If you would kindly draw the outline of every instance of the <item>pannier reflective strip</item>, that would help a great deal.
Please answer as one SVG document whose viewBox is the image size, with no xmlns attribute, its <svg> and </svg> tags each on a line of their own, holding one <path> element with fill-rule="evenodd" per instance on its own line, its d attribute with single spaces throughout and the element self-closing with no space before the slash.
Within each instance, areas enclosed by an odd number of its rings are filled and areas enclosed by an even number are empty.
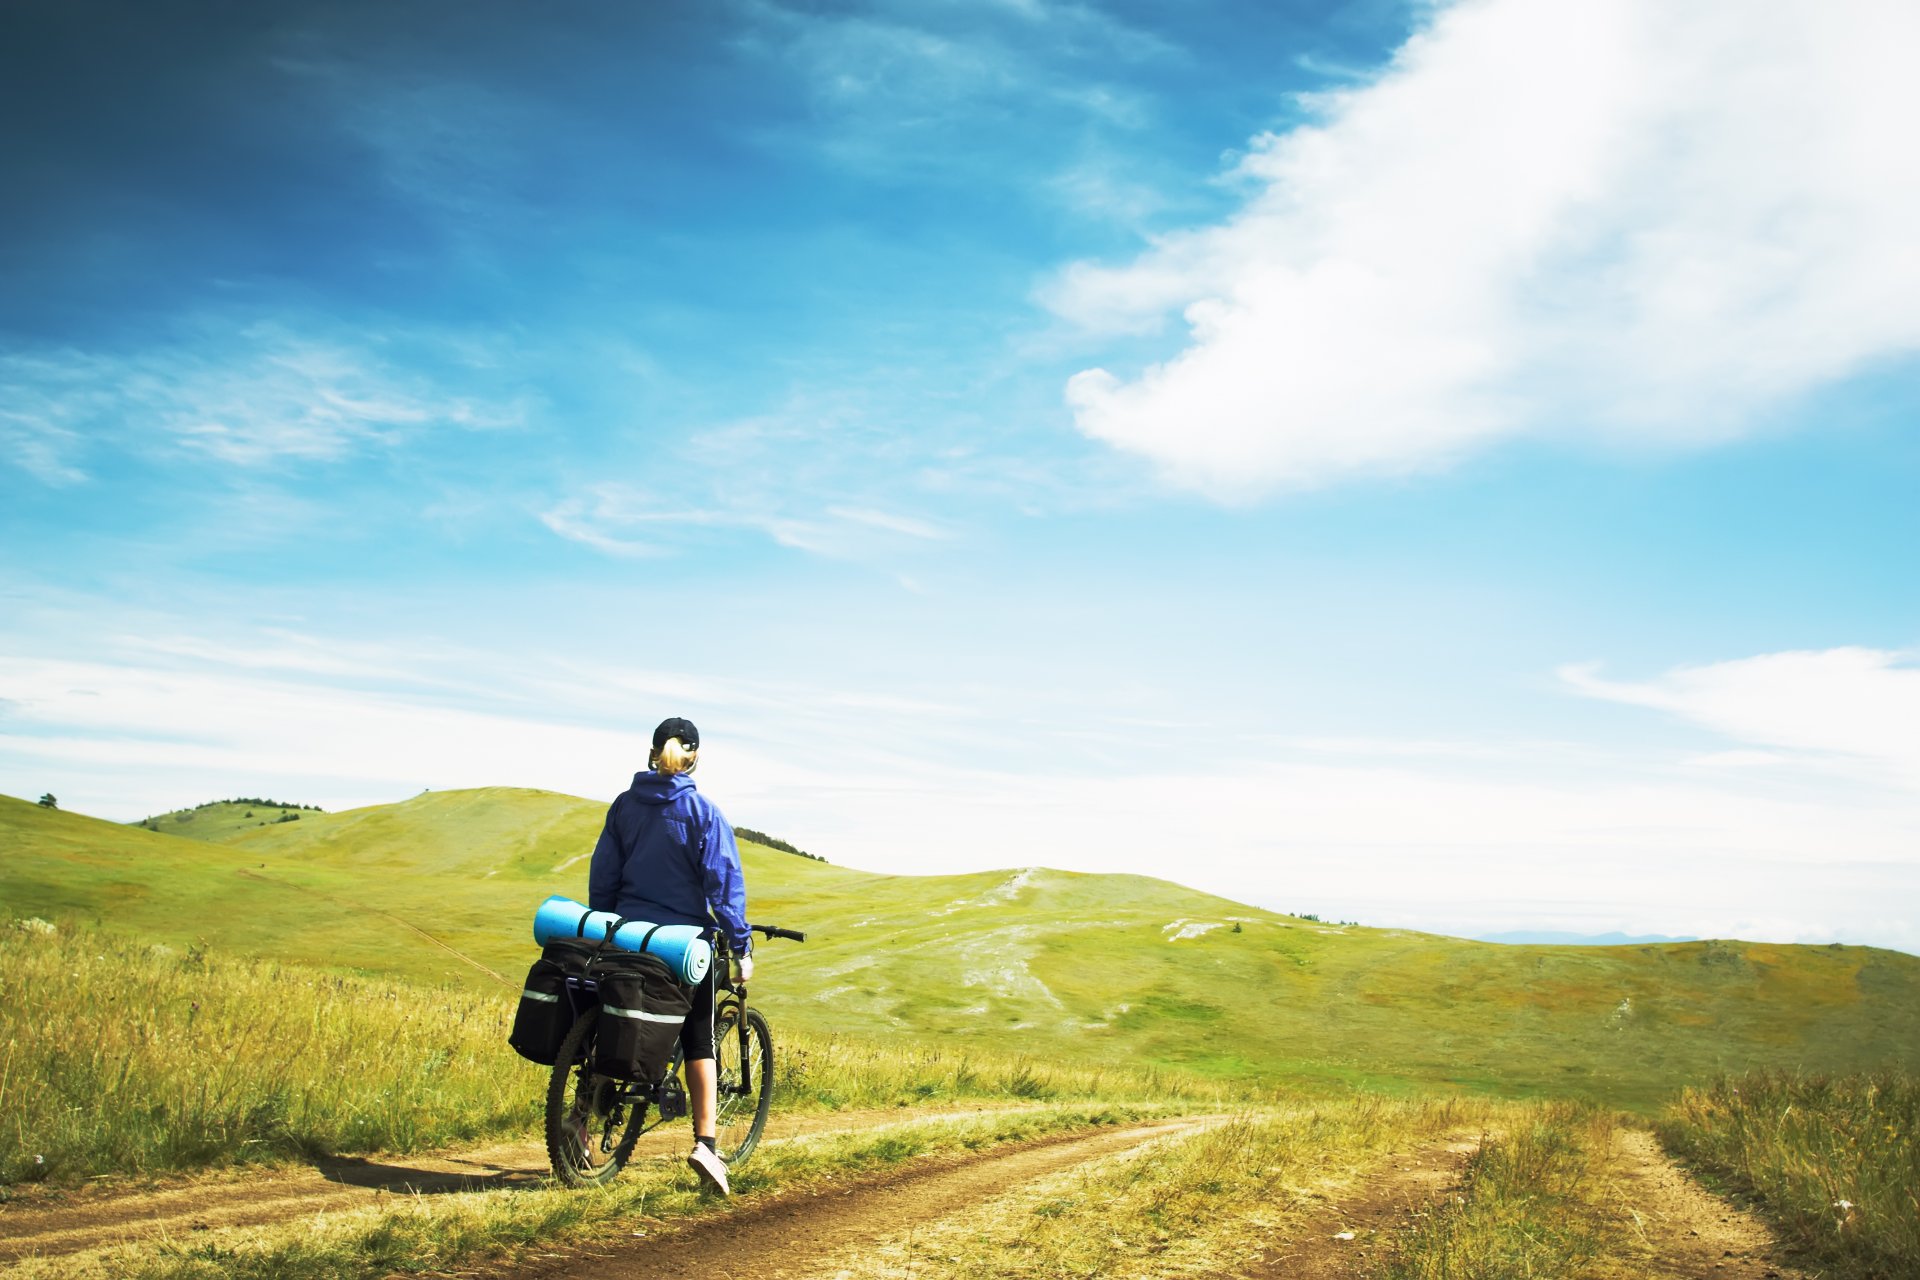
<svg viewBox="0 0 1920 1280">
<path fill-rule="evenodd" d="M 545 1003 L 558 1003 L 560 996 L 556 994 L 538 992 L 530 989 L 523 989 L 522 998 Z"/>
<path fill-rule="evenodd" d="M 678 1024 L 685 1021 L 685 1017 L 681 1015 L 651 1013 L 643 1010 L 628 1009 L 610 1005 L 602 1005 L 602 1012 L 616 1016 L 649 1022 Z"/>
</svg>

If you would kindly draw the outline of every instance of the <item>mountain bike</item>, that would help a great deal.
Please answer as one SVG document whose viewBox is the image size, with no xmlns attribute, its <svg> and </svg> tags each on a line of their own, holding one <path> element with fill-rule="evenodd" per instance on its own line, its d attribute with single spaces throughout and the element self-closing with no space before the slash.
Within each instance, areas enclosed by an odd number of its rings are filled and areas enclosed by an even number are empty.
<svg viewBox="0 0 1920 1280">
<path fill-rule="evenodd" d="M 546 1146 L 555 1176 L 569 1186 L 597 1185 L 610 1181 L 626 1165 L 641 1134 L 690 1114 L 689 1099 L 682 1077 L 682 1049 L 676 1044 L 664 1077 L 654 1084 L 638 1084 L 600 1075 L 594 1069 L 599 1000 L 592 978 L 568 978 L 568 997 L 577 1017 L 560 1048 L 551 1071 L 545 1105 Z M 730 1166 L 745 1160 L 760 1140 L 772 1102 L 774 1061 L 771 1033 L 761 1012 L 746 1005 L 746 984 L 734 981 L 733 958 L 723 936 L 714 939 L 715 986 L 713 1008 L 717 1081 L 716 1151 Z M 772 926 L 748 925 L 766 937 L 805 941 L 805 933 Z"/>
</svg>

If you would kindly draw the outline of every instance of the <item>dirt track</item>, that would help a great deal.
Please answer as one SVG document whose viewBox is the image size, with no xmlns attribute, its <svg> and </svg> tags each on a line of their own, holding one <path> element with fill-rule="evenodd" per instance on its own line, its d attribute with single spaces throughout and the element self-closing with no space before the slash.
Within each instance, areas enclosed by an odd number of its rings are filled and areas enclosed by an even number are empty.
<svg viewBox="0 0 1920 1280">
<path fill-rule="evenodd" d="M 1702 1188 L 1666 1155 L 1650 1132 L 1625 1128 L 1619 1132 L 1617 1149 L 1628 1194 L 1627 1216 L 1633 1223 L 1633 1238 L 1622 1242 L 1636 1280 L 1809 1280 L 1785 1262 L 1778 1242 L 1759 1218 Z M 1453 1187 L 1478 1140 L 1460 1140 L 1393 1157 L 1362 1186 L 1312 1217 L 1284 1243 L 1277 1244 L 1245 1274 L 1245 1280 L 1362 1280 L 1374 1274 L 1392 1252 L 1394 1233 Z"/>
<path fill-rule="evenodd" d="M 1621 1134 L 1621 1151 L 1628 1164 L 1626 1177 L 1632 1190 L 1630 1208 L 1649 1256 L 1639 1274 L 1644 1280 L 1806 1280 L 1802 1272 L 1783 1262 L 1783 1252 L 1770 1231 L 1755 1215 L 1714 1195 L 1695 1182 L 1663 1152 L 1653 1134 L 1632 1129 Z"/>
<path fill-rule="evenodd" d="M 1412 1215 L 1444 1194 L 1456 1182 L 1467 1159 L 1479 1146 L 1481 1138 L 1458 1135 L 1451 1139 L 1409 1152 L 1393 1152 L 1368 1180 L 1352 1192 L 1308 1215 L 1285 1241 L 1275 1241 L 1245 1274 L 1248 1280 L 1344 1280 L 1372 1275 L 1391 1249 L 1395 1229 L 1406 1227 Z"/>
<path fill-rule="evenodd" d="M 757 1280 L 825 1280 L 862 1274 L 848 1262 L 872 1254 L 874 1245 L 911 1228 L 971 1209 L 1034 1180 L 1195 1130 L 1212 1120 L 1187 1118 L 1155 1121 L 1126 1128 L 1074 1133 L 966 1155 L 920 1161 L 889 1174 L 831 1190 L 786 1196 L 705 1216 L 684 1228 L 641 1239 L 621 1238 L 594 1245 L 588 1257 L 567 1256 L 485 1273 L 506 1280 L 556 1280 L 589 1273 L 607 1280 L 682 1280 L 686 1276 L 753 1277 Z"/>
<path fill-rule="evenodd" d="M 529 1141 L 421 1156 L 331 1159 L 309 1167 L 223 1175 L 133 1191 L 82 1189 L 69 1193 L 36 1193 L 0 1207 L 0 1264 L 31 1256 L 58 1257 L 140 1240 L 183 1237 L 211 1228 L 259 1225 L 371 1204 L 388 1195 L 430 1195 L 540 1184 L 549 1174 L 544 1145 Z M 1030 1109 L 981 1107 L 930 1112 L 887 1109 L 780 1118 L 779 1137 L 870 1129 L 912 1120 Z M 636 1159 L 675 1154 L 688 1139 L 688 1127 L 680 1123 L 646 1134 L 636 1148 Z"/>
<path fill-rule="evenodd" d="M 718 1203 L 695 1220 L 609 1236 L 568 1252 L 464 1273 L 515 1280 L 559 1280 L 587 1268 L 608 1280 L 746 1275 L 777 1280 L 854 1280 L 865 1277 L 938 1277 L 943 1267 L 923 1249 L 930 1238 L 990 1225 L 1055 1179 L 1195 1130 L 1217 1118 L 1179 1118 L 1061 1135 L 984 1151 L 925 1158 L 877 1175 L 754 1201 Z M 210 1179 L 119 1194 L 81 1192 L 0 1206 L 0 1262 L 71 1255 L 137 1240 L 180 1239 L 202 1229 L 272 1223 L 373 1203 L 390 1194 L 428 1195 L 541 1184 L 547 1175 L 542 1147 L 523 1142 L 394 1161 L 336 1160 L 314 1168 Z M 1783 1261 L 1774 1239 L 1758 1219 L 1702 1189 L 1669 1159 L 1645 1131 L 1623 1130 L 1619 1139 L 1634 1237 L 1620 1242 L 1643 1280 L 1807 1280 Z M 1391 1154 L 1360 1186 L 1310 1212 L 1238 1273 L 1247 1280 L 1366 1280 L 1384 1263 L 1399 1229 L 1450 1191 L 1479 1139 L 1460 1134 L 1423 1148 Z M 864 1130 L 939 1115 L 978 1115 L 985 1108 L 931 1113 L 894 1109 L 788 1119 L 782 1135 Z M 674 1125 L 644 1138 L 639 1157 L 677 1158 L 686 1128 Z"/>
</svg>

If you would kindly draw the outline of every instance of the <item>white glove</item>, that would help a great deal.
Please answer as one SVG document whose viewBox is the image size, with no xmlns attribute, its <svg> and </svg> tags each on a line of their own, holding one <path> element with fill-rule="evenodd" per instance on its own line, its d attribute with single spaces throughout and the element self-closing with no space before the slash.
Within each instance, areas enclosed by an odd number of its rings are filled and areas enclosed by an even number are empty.
<svg viewBox="0 0 1920 1280">
<path fill-rule="evenodd" d="M 737 957 L 736 963 L 738 968 L 738 982 L 745 983 L 751 979 L 754 971 L 754 960 L 752 954 Z"/>
</svg>

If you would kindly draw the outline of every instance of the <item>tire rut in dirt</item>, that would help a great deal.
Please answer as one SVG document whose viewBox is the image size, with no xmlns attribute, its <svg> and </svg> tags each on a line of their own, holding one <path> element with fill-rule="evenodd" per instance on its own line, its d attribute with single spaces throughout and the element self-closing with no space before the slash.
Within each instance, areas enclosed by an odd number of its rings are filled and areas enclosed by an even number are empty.
<svg viewBox="0 0 1920 1280">
<path fill-rule="evenodd" d="M 1665 1153 L 1652 1133 L 1633 1129 L 1622 1134 L 1620 1151 L 1627 1162 L 1625 1177 L 1640 1233 L 1655 1256 L 1639 1263 L 1642 1280 L 1807 1280 L 1803 1273 L 1785 1261 L 1785 1251 L 1759 1217 L 1732 1204 L 1702 1187 Z"/>
<path fill-rule="evenodd" d="M 30 1257 L 60 1257 L 157 1237 L 187 1238 L 200 1229 L 256 1226 L 379 1203 L 384 1194 L 429 1195 L 536 1187 L 549 1184 L 548 1155 L 541 1143 L 498 1143 L 408 1157 L 335 1157 L 308 1168 L 141 1188 L 30 1189 L 12 1203 L 0 1204 L 0 1267 Z M 868 1130 L 922 1119 L 1030 1110 L 1020 1105 L 915 1111 L 903 1107 L 781 1117 L 776 1126 L 781 1137 Z M 641 1137 L 635 1157 L 676 1159 L 690 1133 L 683 1125 L 671 1125 Z"/>
<path fill-rule="evenodd" d="M 1419 1212 L 1457 1182 L 1468 1158 L 1483 1140 L 1458 1134 L 1449 1140 L 1390 1156 L 1359 1187 L 1307 1215 L 1301 1222 L 1290 1228 L 1286 1239 L 1273 1243 L 1244 1275 L 1245 1280 L 1359 1280 L 1373 1275 L 1392 1246 L 1393 1236 Z"/>
<path fill-rule="evenodd" d="M 973 1206 L 1023 1182 L 1200 1126 L 1207 1121 L 1185 1118 L 1092 1132 L 1082 1131 L 955 1157 L 930 1158 L 888 1174 L 805 1193 L 781 1195 L 759 1204 L 715 1206 L 719 1210 L 682 1227 L 652 1227 L 642 1239 L 625 1236 L 594 1241 L 575 1255 L 540 1259 L 487 1273 L 503 1280 L 554 1280 L 588 1273 L 605 1280 L 646 1280 L 716 1274 L 751 1275 L 758 1280 L 798 1280 L 813 1273 L 814 1264 L 839 1250 L 887 1235 L 910 1223 L 932 1221 Z"/>
</svg>

